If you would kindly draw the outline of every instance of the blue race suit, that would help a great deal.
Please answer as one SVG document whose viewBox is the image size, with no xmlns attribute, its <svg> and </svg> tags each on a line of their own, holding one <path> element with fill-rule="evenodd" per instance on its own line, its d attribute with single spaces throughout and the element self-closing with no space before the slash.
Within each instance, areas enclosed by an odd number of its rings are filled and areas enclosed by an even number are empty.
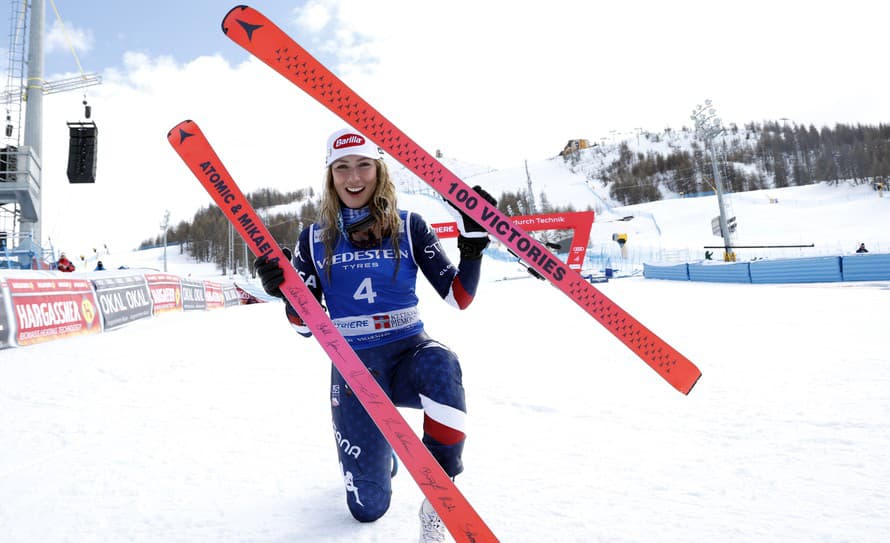
<svg viewBox="0 0 890 543">
<path fill-rule="evenodd" d="M 460 309 L 467 307 L 474 297 L 479 278 L 481 259 L 462 259 L 456 268 L 444 252 L 436 235 L 419 215 L 401 210 L 402 228 L 399 234 L 398 259 L 389 236 L 375 249 L 359 249 L 341 234 L 331 258 L 326 258 L 319 225 L 315 224 L 302 231 L 293 263 L 306 284 L 319 300 L 325 303 L 331 319 L 396 406 L 424 409 L 423 442 L 450 477 L 463 472 L 461 457 L 464 441 L 466 407 L 460 366 L 456 355 L 446 347 L 428 337 L 418 314 L 415 287 L 418 268 L 444 300 Z M 333 428 L 346 488 L 347 506 L 356 519 L 367 523 L 380 518 L 389 507 L 391 494 L 392 449 L 336 369 L 332 367 L 331 392 Z M 289 306 L 287 317 L 301 335 L 310 335 L 309 330 Z"/>
</svg>

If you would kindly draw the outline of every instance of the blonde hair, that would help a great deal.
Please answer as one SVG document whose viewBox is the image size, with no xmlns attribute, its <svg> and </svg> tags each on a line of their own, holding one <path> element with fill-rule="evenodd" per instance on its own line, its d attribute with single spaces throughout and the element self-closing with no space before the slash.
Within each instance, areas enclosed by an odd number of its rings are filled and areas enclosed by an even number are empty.
<svg viewBox="0 0 890 543">
<path fill-rule="evenodd" d="M 399 240 L 402 223 L 397 204 L 397 193 L 396 188 L 383 159 L 375 159 L 377 179 L 374 193 L 368 203 L 369 210 L 375 221 L 374 228 L 379 239 L 390 237 L 396 260 L 396 271 L 400 261 Z M 325 248 L 324 260 L 329 263 L 340 235 L 346 233 L 341 231 L 342 221 L 340 217 L 341 202 L 334 186 L 332 169 L 330 165 L 326 170 L 320 213 L 321 238 Z M 326 266 L 329 280 L 331 266 Z"/>
</svg>

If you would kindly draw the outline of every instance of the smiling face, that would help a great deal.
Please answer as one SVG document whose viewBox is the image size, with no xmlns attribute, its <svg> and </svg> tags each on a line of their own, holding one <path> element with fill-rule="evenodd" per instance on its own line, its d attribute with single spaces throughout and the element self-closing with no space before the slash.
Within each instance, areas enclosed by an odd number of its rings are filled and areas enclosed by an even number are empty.
<svg viewBox="0 0 890 543">
<path fill-rule="evenodd" d="M 356 209 L 367 205 L 373 196 L 377 183 L 377 169 L 376 160 L 356 155 L 349 155 L 336 160 L 331 165 L 332 178 L 335 190 L 342 204 L 350 208 Z"/>
</svg>

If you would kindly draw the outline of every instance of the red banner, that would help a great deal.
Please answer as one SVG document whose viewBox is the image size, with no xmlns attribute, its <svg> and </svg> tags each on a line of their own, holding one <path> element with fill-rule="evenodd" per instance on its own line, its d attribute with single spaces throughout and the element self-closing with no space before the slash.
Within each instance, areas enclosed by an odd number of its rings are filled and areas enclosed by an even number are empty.
<svg viewBox="0 0 890 543">
<path fill-rule="evenodd" d="M 583 264 L 592 225 L 594 221 L 594 211 L 585 211 L 583 212 L 572 212 L 518 216 L 509 217 L 512 223 L 518 226 L 527 232 L 556 229 L 573 229 L 573 234 L 566 263 L 571 269 L 580 270 Z M 459 236 L 459 232 L 456 221 L 447 223 L 434 223 L 430 225 L 440 238 L 450 238 Z"/>
<path fill-rule="evenodd" d="M 183 305 L 180 278 L 176 275 L 157 273 L 146 273 L 145 277 L 147 281 L 152 299 L 153 305 L 153 313 L 156 315 L 164 312 L 173 311 L 183 311 Z"/>
<path fill-rule="evenodd" d="M 259 298 L 253 294 L 249 292 L 240 286 L 236 284 L 234 286 L 240 298 L 240 304 L 246 304 L 265 303 L 265 300 Z"/>
<path fill-rule="evenodd" d="M 223 290 L 221 285 L 215 282 L 204 280 L 204 297 L 206 304 L 206 309 L 216 309 L 225 307 L 225 301 L 223 297 Z"/>
<path fill-rule="evenodd" d="M 43 342 L 63 337 L 102 332 L 95 296 L 90 281 L 77 279 L 58 279 L 48 278 L 20 279 L 8 278 L 6 282 L 11 300 L 12 311 L 16 321 L 16 343 L 21 346 Z"/>
</svg>

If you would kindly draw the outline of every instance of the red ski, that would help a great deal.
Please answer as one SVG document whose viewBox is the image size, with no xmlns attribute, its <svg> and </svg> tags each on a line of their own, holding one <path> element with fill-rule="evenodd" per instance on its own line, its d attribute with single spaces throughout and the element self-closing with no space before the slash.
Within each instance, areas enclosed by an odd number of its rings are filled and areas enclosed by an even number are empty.
<svg viewBox="0 0 890 543">
<path fill-rule="evenodd" d="M 455 540 L 460 543 L 498 542 L 498 540 L 426 448 L 346 341 L 292 266 L 284 265 L 285 279 L 281 289 L 286 298 L 298 312 L 339 371 L 435 509 Z M 169 142 L 201 183 L 255 255 L 286 261 L 283 252 L 225 168 L 198 126 L 193 121 L 187 120 L 175 126 L 167 135 Z"/>
<path fill-rule="evenodd" d="M 222 30 L 228 37 L 321 103 L 347 123 L 369 138 L 394 158 L 417 175 L 448 200 L 485 227 L 488 231 L 530 266 L 573 300 L 627 346 L 669 383 L 684 394 L 688 394 L 702 374 L 693 363 L 607 297 L 579 274 L 554 257 L 550 251 L 520 228 L 516 226 L 499 210 L 476 198 L 473 190 L 383 116 L 271 21 L 258 11 L 247 6 L 237 6 L 228 13 L 222 23 Z"/>
</svg>

